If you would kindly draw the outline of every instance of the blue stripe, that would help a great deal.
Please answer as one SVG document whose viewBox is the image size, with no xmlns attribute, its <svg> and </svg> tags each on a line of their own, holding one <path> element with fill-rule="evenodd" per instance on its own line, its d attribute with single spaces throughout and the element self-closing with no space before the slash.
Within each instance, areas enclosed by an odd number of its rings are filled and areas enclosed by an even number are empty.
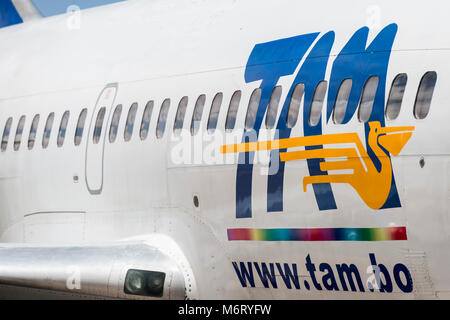
<svg viewBox="0 0 450 320">
<path fill-rule="evenodd" d="M 11 1 L 12 0 L 0 0 L 0 28 L 12 25 L 18 24 L 23 22 L 22 18 L 20 16 Z"/>
</svg>

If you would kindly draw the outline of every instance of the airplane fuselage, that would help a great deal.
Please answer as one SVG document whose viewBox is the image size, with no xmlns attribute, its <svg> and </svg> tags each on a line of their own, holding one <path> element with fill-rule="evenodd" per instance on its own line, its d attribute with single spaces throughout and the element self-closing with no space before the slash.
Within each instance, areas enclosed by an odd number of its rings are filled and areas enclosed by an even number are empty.
<svg viewBox="0 0 450 320">
<path fill-rule="evenodd" d="M 133 1 L 81 12 L 78 28 L 67 14 L 0 29 L 4 51 L 0 50 L 0 135 L 12 117 L 9 139 L 0 156 L 0 242 L 33 245 L 85 245 L 140 241 L 162 249 L 167 240 L 179 249 L 185 282 L 186 299 L 272 299 L 349 298 L 378 299 L 450 298 L 449 203 L 450 130 L 448 124 L 450 38 L 444 10 L 439 3 L 409 3 L 382 1 L 375 8 L 365 1 L 307 3 L 287 1 L 232 1 L 209 2 L 187 1 Z M 408 127 L 410 139 L 389 145 L 402 151 L 396 156 L 383 147 L 385 132 L 369 145 L 370 121 L 383 128 Z M 414 113 L 418 89 L 427 71 L 437 74 L 429 112 L 424 119 L 417 119 Z M 316 136 L 276 152 L 276 148 L 225 153 L 222 146 Z M 342 166 L 346 178 L 331 176 L 330 163 L 341 157 L 313 149 L 353 149 L 343 155 L 371 174 L 357 176 Z M 390 121 L 385 111 L 393 81 L 400 73 L 408 76 L 398 118 Z M 378 79 L 370 120 L 361 122 L 358 113 L 365 83 L 371 76 Z M 340 125 L 333 121 L 333 109 L 344 79 L 353 79 L 345 118 Z M 327 91 L 318 125 L 311 125 L 308 118 L 318 83 L 327 80 Z M 304 84 L 304 95 L 293 127 L 285 125 L 295 85 Z M 282 86 L 274 126 L 267 125 L 267 108 L 275 86 Z M 234 128 L 226 131 L 230 102 L 237 90 L 241 93 Z M 246 128 L 249 100 L 259 87 L 261 96 L 251 128 Z M 188 98 L 180 135 L 173 131 L 182 97 Z M 211 130 L 210 123 L 217 93 L 222 93 L 215 130 Z M 80 115 L 85 108 L 87 112 L 79 145 L 75 142 Z M 34 116 L 40 115 L 33 146 L 29 145 Z M 117 105 L 123 106 L 117 127 L 111 126 Z M 381 281 L 374 281 L 373 265 L 381 270 Z M 23 135 L 17 140 L 17 128 L 24 115 Z M 46 123 L 53 112 L 50 134 L 45 137 Z M 65 112 L 70 112 L 63 134 L 60 129 Z M 283 160 L 283 153 L 309 151 Z M 146 128 L 146 106 L 154 106 Z M 349 133 L 357 140 L 339 140 Z M 194 112 L 202 102 L 205 97 L 203 112 Z"/>
</svg>

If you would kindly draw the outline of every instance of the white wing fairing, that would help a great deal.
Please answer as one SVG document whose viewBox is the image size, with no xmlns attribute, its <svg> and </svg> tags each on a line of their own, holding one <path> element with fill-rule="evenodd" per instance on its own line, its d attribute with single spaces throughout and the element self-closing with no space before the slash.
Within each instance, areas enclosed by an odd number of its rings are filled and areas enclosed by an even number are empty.
<svg viewBox="0 0 450 320">
<path fill-rule="evenodd" d="M 157 249 L 144 244 L 118 244 L 109 246 L 72 246 L 68 247 L 42 246 L 8 246 L 0 248 L 0 284 L 7 285 L 64 292 L 82 295 L 99 296 L 104 298 L 121 299 L 184 299 L 185 291 L 184 277 L 178 268 L 176 262 Z"/>
</svg>

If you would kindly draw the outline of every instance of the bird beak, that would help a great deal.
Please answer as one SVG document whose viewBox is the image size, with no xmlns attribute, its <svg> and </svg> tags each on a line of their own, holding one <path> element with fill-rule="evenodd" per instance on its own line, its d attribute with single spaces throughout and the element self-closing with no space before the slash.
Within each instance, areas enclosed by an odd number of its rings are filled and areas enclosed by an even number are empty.
<svg viewBox="0 0 450 320">
<path fill-rule="evenodd" d="M 384 127 L 378 129 L 379 136 L 378 137 L 378 143 L 388 151 L 391 155 L 397 156 L 412 136 L 412 132 L 416 128 L 412 126 L 406 127 Z"/>
</svg>

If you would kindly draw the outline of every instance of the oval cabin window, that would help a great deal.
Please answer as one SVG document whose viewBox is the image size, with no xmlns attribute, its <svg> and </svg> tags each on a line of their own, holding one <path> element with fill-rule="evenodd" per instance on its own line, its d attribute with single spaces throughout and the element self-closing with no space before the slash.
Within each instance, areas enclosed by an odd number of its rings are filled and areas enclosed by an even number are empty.
<svg viewBox="0 0 450 320">
<path fill-rule="evenodd" d="M 436 82 L 437 82 L 437 73 L 433 71 L 434 72 L 428 72 L 422 77 L 417 94 L 414 109 L 414 115 L 416 119 L 425 119 L 429 112 Z"/>
</svg>

